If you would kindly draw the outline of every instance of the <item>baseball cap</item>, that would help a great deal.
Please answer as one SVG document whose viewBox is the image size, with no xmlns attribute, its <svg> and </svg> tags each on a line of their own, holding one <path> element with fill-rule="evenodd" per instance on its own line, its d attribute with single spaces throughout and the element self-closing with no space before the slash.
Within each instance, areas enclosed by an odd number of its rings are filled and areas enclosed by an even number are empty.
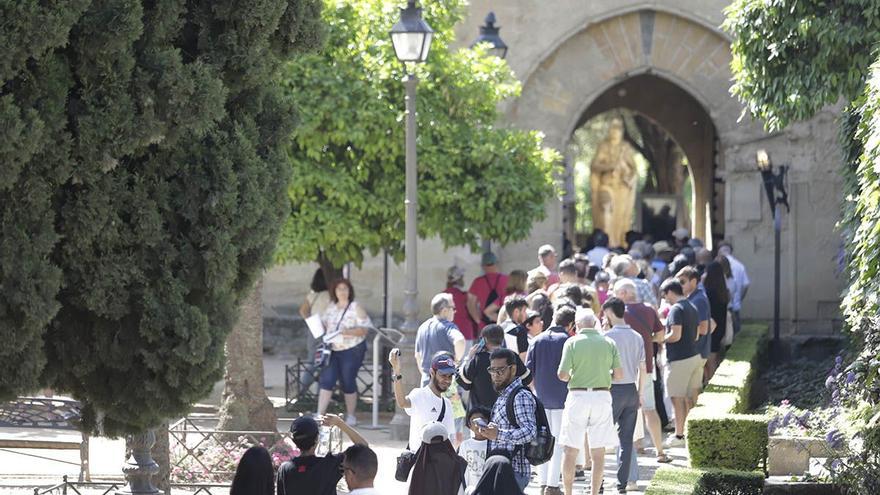
<svg viewBox="0 0 880 495">
<path fill-rule="evenodd" d="M 456 368 L 454 360 L 452 357 L 446 354 L 442 354 L 433 358 L 431 368 L 432 369 L 439 373 L 448 374 L 453 374 L 456 372 Z"/>
<path fill-rule="evenodd" d="M 483 253 L 481 259 L 481 266 L 486 266 L 495 265 L 497 262 L 497 258 L 495 254 L 490 251 Z"/>
<path fill-rule="evenodd" d="M 445 425 L 437 421 L 426 423 L 422 430 L 422 442 L 430 445 L 435 438 L 440 437 L 444 440 L 448 439 L 449 433 Z"/>
<path fill-rule="evenodd" d="M 541 316 L 540 313 L 534 310 L 530 309 L 528 309 L 526 313 L 526 318 L 523 323 L 525 325 L 531 324 L 534 319 Z"/>
<path fill-rule="evenodd" d="M 319 432 L 319 426 L 317 422 L 312 416 L 306 415 L 296 419 L 291 423 L 290 430 L 294 442 L 298 445 L 308 445 L 313 443 Z"/>
<path fill-rule="evenodd" d="M 673 250 L 670 245 L 666 240 L 662 240 L 653 244 L 653 250 L 657 253 L 668 252 Z"/>
</svg>

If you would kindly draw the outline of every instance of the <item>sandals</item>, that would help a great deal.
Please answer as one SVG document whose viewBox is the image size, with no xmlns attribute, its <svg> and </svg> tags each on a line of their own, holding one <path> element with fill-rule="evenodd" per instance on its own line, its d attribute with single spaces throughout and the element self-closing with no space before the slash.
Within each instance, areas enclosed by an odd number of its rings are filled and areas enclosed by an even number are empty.
<svg viewBox="0 0 880 495">
<path fill-rule="evenodd" d="M 665 454 L 659 455 L 655 458 L 658 463 L 670 463 L 672 462 L 672 458 L 668 456 L 668 455 L 664 453 Z"/>
</svg>

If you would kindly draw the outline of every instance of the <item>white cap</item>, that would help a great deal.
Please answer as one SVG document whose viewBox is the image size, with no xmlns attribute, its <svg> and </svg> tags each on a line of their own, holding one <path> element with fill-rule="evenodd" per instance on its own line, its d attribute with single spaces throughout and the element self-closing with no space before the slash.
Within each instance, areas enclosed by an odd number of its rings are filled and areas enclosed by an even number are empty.
<svg viewBox="0 0 880 495">
<path fill-rule="evenodd" d="M 575 319 L 576 324 L 577 328 L 595 328 L 596 322 L 597 321 L 595 313 L 589 308 L 580 307 L 576 310 Z"/>
<path fill-rule="evenodd" d="M 422 439 L 423 443 L 432 443 L 432 440 L 437 437 L 442 437 L 444 441 L 449 438 L 449 433 L 446 427 L 441 422 L 433 421 L 426 424 L 422 427 Z"/>
</svg>

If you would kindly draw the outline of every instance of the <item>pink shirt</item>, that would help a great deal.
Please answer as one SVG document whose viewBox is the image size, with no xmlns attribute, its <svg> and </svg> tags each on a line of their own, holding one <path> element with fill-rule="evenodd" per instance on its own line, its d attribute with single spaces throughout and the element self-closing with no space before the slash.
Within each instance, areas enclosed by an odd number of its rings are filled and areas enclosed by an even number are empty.
<svg viewBox="0 0 880 495">
<path fill-rule="evenodd" d="M 497 296 L 492 302 L 499 307 L 502 307 L 508 280 L 508 276 L 501 273 L 486 274 L 475 279 L 472 283 L 468 292 L 475 295 L 481 312 L 490 304 L 486 301 L 493 289 Z M 480 330 L 487 324 L 481 320 L 477 325 L 477 329 Z"/>
</svg>

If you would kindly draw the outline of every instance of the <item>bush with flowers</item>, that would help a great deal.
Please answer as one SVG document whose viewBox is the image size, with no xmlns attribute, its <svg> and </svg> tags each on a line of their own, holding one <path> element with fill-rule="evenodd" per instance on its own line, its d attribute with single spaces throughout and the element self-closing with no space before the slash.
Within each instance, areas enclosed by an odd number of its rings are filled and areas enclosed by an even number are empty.
<svg viewBox="0 0 880 495">
<path fill-rule="evenodd" d="M 231 441 L 219 441 L 214 437 L 210 437 L 196 447 L 189 450 L 180 444 L 173 446 L 171 450 L 171 483 L 227 483 L 231 482 L 238 464 L 245 451 L 254 444 L 264 446 L 269 452 L 276 470 L 285 462 L 299 455 L 299 451 L 288 437 L 271 438 L 261 437 L 258 442 L 254 443 L 253 439 L 245 436 L 240 436 L 236 439 Z"/>
</svg>

